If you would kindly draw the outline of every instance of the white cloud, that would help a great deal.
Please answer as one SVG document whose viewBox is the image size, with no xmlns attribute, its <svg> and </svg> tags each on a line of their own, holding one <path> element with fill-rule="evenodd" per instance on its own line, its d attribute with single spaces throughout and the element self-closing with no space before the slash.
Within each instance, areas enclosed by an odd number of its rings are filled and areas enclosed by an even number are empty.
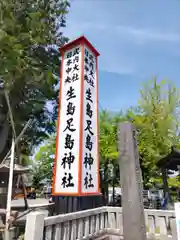
<svg viewBox="0 0 180 240">
<path fill-rule="evenodd" d="M 106 33 L 111 34 L 113 31 L 113 35 L 117 34 L 118 36 L 119 34 L 124 38 L 130 38 L 132 42 L 133 41 L 143 42 L 148 41 L 159 41 L 176 42 L 180 42 L 180 31 L 178 32 L 169 32 L 156 29 L 140 28 L 135 27 L 128 25 L 118 25 L 104 24 L 100 22 L 71 22 L 69 21 L 66 28 L 65 33 L 69 35 L 70 36 L 74 37 L 75 34 L 79 33 L 79 35 L 86 33 L 86 32 L 95 30 L 102 31 L 109 31 Z"/>
<path fill-rule="evenodd" d="M 92 43 L 93 44 L 95 43 L 97 48 L 101 55 L 99 59 L 99 69 L 103 71 L 115 73 L 120 74 L 134 74 L 136 70 L 136 65 L 135 61 L 132 61 L 128 54 L 124 55 L 124 53 L 121 49 L 121 47 L 118 48 L 121 53 L 122 54 L 117 54 L 117 47 L 113 45 L 111 46 L 112 42 L 111 35 L 106 33 L 108 26 L 103 24 L 99 24 L 97 25 L 91 22 L 85 22 L 81 23 L 71 22 L 69 21 L 65 30 L 64 34 L 70 38 L 70 40 L 73 40 L 78 37 L 82 35 L 85 35 Z"/>
<path fill-rule="evenodd" d="M 179 32 L 172 33 L 174 32 L 163 32 L 159 30 L 154 30 L 146 28 L 144 29 L 137 28 L 129 26 L 115 26 L 116 30 L 120 33 L 121 33 L 131 36 L 129 37 L 134 37 L 132 40 L 136 38 L 137 39 L 144 41 L 147 40 L 162 41 L 179 42 L 180 42 L 180 32 L 178 33 Z"/>
<path fill-rule="evenodd" d="M 112 72 L 120 74 L 124 74 L 139 75 L 143 64 L 138 62 L 136 58 L 137 54 L 137 48 L 141 53 L 142 47 L 146 47 L 155 46 L 160 46 L 164 44 L 168 46 L 174 43 L 180 43 L 180 33 L 176 32 L 166 32 L 161 29 L 140 28 L 129 25 L 119 25 L 105 24 L 100 21 L 97 23 L 89 21 L 77 21 L 79 20 L 71 21 L 71 20 L 67 22 L 67 26 L 64 33 L 71 39 L 75 39 L 79 36 L 84 35 L 94 44 L 95 43 L 98 50 L 101 54 L 99 66 L 101 70 Z M 145 45 L 148 44 L 148 46 Z"/>
<path fill-rule="evenodd" d="M 100 65 L 100 70 L 108 72 L 115 73 L 123 75 L 133 75 L 136 73 L 137 69 L 136 62 L 131 59 L 131 57 L 125 57 L 123 53 L 121 57 L 115 54 L 115 50 L 111 49 L 113 50 L 108 51 L 108 49 L 105 53 L 105 50 L 101 59 L 100 57 L 100 62 L 99 67 Z"/>
<path fill-rule="evenodd" d="M 98 24 L 91 22 L 78 22 L 72 21 L 74 22 L 68 21 L 67 25 L 64 31 L 65 35 L 71 39 L 77 38 L 78 36 L 85 35 L 90 32 L 93 32 L 93 30 L 98 30 L 100 31 L 107 30 L 107 26 L 103 24 L 98 23 Z"/>
</svg>

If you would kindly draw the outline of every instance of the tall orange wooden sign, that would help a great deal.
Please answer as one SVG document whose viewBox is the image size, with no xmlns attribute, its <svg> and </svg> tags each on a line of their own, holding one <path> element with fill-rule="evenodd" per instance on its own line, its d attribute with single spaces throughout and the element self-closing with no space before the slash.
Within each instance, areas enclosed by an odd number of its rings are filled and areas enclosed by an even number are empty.
<svg viewBox="0 0 180 240">
<path fill-rule="evenodd" d="M 98 58 L 99 54 L 96 50 L 86 38 L 83 36 L 71 42 L 60 49 L 62 56 L 62 60 L 60 86 L 60 97 L 57 134 L 56 149 L 53 184 L 53 195 L 81 196 L 86 195 L 96 195 L 100 193 L 99 182 L 99 158 L 98 135 Z"/>
</svg>

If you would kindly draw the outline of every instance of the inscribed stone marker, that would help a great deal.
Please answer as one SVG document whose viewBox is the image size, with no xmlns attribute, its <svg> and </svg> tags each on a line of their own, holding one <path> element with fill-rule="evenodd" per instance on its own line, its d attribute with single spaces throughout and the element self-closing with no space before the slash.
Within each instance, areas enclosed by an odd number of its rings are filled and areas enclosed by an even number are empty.
<svg viewBox="0 0 180 240">
<path fill-rule="evenodd" d="M 120 154 L 119 155 L 120 175 L 122 192 L 122 204 L 123 220 L 123 224 L 124 240 L 147 240 L 146 233 L 144 211 L 142 193 L 142 182 L 140 166 L 139 161 L 138 151 L 136 139 L 136 133 L 135 129 L 131 123 L 121 123 L 119 127 L 120 131 L 118 135 L 119 137 L 119 150 Z"/>
</svg>

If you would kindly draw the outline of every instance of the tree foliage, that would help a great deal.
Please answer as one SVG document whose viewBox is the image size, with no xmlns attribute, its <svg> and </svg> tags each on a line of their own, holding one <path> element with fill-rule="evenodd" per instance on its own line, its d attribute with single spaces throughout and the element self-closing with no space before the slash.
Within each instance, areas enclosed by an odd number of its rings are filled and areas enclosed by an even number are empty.
<svg viewBox="0 0 180 240">
<path fill-rule="evenodd" d="M 65 17 L 69 7 L 68 1 L 48 0 L 31 0 L 27 1 L 15 0 L 1 0 L 0 5 L 0 95 L 0 134 L 1 142 L 0 155 L 1 161 L 9 149 L 12 135 L 9 122 L 8 110 L 4 95 L 5 90 L 8 92 L 17 134 L 19 134 L 25 124 L 30 118 L 34 120 L 31 128 L 27 130 L 20 144 L 20 152 L 27 153 L 27 150 L 31 150 L 33 146 L 39 143 L 50 133 L 55 130 L 53 122 L 56 117 L 57 93 L 56 87 L 59 80 L 59 73 L 60 61 L 59 52 L 56 46 L 60 47 L 68 39 L 62 36 L 62 29 L 65 25 Z M 47 100 L 52 102 L 53 109 L 51 112 L 47 107 Z"/>
<path fill-rule="evenodd" d="M 145 183 L 148 186 L 152 185 L 156 178 L 159 174 L 159 169 L 157 169 L 156 164 L 159 159 L 166 155 L 170 152 L 172 146 L 179 146 L 179 125 L 178 112 L 180 96 L 179 95 L 178 90 L 172 83 L 164 81 L 158 82 L 156 78 L 146 83 L 140 92 L 141 95 L 138 108 L 135 112 L 128 112 L 129 116 L 133 119 L 133 122 L 137 128 L 138 132 L 138 137 L 139 149 L 141 160 L 141 165 L 143 172 Z"/>
<path fill-rule="evenodd" d="M 146 83 L 140 91 L 140 100 L 138 106 L 129 109 L 124 113 L 111 114 L 107 111 L 101 111 L 99 115 L 99 136 L 100 154 L 101 186 L 106 192 L 108 185 L 119 184 L 119 168 L 117 158 L 118 160 L 118 138 L 117 134 L 118 130 L 118 126 L 120 122 L 129 121 L 136 125 L 141 168 L 143 174 L 144 186 L 148 188 L 155 186 L 158 187 L 162 186 L 162 179 L 160 173 L 160 169 L 157 168 L 157 163 L 159 159 L 169 153 L 172 146 L 179 147 L 179 120 L 178 116 L 179 100 L 179 96 L 178 89 L 169 82 L 161 81 L 160 83 L 156 78 Z M 36 157 L 37 162 L 41 162 L 43 166 L 47 164 L 46 169 L 47 174 L 51 172 L 50 169 L 52 165 L 55 151 L 55 137 L 53 136 L 40 150 Z M 177 178 L 168 180 L 171 186 L 177 186 Z"/>
<path fill-rule="evenodd" d="M 35 176 L 39 175 L 39 181 L 46 179 L 47 182 L 51 184 L 53 171 L 53 166 L 55 155 L 55 134 L 51 135 L 44 145 L 41 146 L 35 156 L 35 161 L 36 171 L 34 175 Z"/>
<path fill-rule="evenodd" d="M 115 121 L 115 117 L 110 116 L 108 112 L 104 110 L 104 111 L 101 112 L 99 118 L 99 130 L 100 128 L 99 135 L 100 153 L 100 155 L 101 159 L 106 160 L 111 160 L 109 161 L 116 160 L 118 155 L 117 146 L 117 126 Z"/>
</svg>

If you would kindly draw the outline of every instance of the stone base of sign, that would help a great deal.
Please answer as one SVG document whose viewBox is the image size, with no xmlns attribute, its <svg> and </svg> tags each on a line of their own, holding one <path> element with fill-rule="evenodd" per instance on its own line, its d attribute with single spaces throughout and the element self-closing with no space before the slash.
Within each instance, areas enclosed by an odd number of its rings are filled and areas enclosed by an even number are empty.
<svg viewBox="0 0 180 240">
<path fill-rule="evenodd" d="M 101 195 L 97 195 L 93 196 L 84 196 L 80 197 L 54 196 L 53 199 L 54 204 L 55 202 L 54 211 L 56 215 L 80 211 L 90 209 L 97 208 L 103 206 L 103 196 Z"/>
</svg>

